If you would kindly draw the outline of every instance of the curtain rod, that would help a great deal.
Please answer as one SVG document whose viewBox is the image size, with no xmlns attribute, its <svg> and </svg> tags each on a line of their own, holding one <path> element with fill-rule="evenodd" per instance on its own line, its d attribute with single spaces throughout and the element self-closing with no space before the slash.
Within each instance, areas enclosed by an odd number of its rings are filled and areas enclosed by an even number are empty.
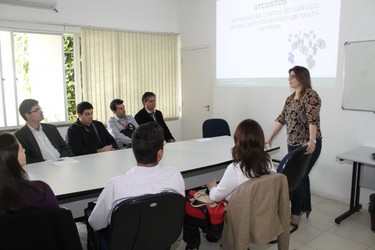
<svg viewBox="0 0 375 250">
<path fill-rule="evenodd" d="M 112 28 L 96 26 L 86 25 L 71 24 L 65 23 L 57 23 L 47 22 L 35 21 L 20 19 L 18 19 L 0 18 L 0 21 L 11 22 L 27 24 L 46 25 L 55 26 L 59 26 L 63 27 L 64 32 L 67 28 L 71 27 L 72 28 L 81 28 L 94 29 L 98 29 L 110 31 L 119 31 L 126 32 L 143 33 L 161 34 L 166 35 L 164 34 L 173 35 L 179 35 L 179 33 L 167 32 L 162 32 L 144 31 L 128 30 L 117 28 Z"/>
</svg>

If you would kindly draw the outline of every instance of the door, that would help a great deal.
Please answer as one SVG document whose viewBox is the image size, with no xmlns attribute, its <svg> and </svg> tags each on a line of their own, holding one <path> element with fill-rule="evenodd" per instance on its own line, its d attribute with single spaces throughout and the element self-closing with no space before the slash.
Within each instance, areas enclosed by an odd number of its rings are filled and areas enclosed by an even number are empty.
<svg viewBox="0 0 375 250">
<path fill-rule="evenodd" d="M 182 123 L 182 140 L 186 140 L 202 138 L 202 125 L 204 120 L 210 118 L 212 106 L 212 67 L 212 56 L 210 47 L 201 47 L 203 48 L 185 49 L 182 50 Z"/>
</svg>

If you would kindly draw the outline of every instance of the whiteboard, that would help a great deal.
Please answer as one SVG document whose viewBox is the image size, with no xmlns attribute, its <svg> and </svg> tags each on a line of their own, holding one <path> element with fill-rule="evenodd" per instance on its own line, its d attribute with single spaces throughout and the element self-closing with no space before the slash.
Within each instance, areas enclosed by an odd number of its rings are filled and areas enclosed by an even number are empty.
<svg viewBox="0 0 375 250">
<path fill-rule="evenodd" d="M 359 41 L 347 42 L 345 43 L 344 88 L 342 108 L 348 110 L 368 111 L 375 112 L 375 40 L 370 40 L 366 41 Z"/>
</svg>

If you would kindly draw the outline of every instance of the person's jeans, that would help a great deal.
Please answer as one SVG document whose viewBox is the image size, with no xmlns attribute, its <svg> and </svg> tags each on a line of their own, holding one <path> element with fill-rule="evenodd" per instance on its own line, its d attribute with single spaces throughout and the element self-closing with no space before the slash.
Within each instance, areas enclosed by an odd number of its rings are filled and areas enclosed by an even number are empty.
<svg viewBox="0 0 375 250">
<path fill-rule="evenodd" d="M 311 197 L 309 175 L 310 172 L 320 155 L 322 146 L 322 142 L 321 139 L 317 139 L 315 150 L 313 153 L 308 169 L 299 186 L 292 192 L 291 197 L 291 214 L 294 215 L 299 215 L 304 211 L 310 211 L 312 210 L 311 205 Z M 289 152 L 298 147 L 299 147 L 299 145 L 295 146 L 291 145 L 288 145 L 288 150 Z"/>
</svg>

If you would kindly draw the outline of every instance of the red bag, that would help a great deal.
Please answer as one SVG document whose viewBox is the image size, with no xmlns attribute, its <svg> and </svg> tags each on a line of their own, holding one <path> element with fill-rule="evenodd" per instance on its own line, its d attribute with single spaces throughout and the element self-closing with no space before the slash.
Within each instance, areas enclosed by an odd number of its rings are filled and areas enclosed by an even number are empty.
<svg viewBox="0 0 375 250">
<path fill-rule="evenodd" d="M 206 193 L 195 191 L 197 190 L 189 190 L 187 195 L 187 199 L 185 203 L 185 213 L 190 216 L 195 218 L 205 220 L 206 216 L 202 208 L 204 207 L 208 214 L 210 223 L 214 225 L 222 224 L 224 220 L 225 212 L 226 207 L 229 201 L 224 200 L 218 203 L 211 201 Z"/>
</svg>

